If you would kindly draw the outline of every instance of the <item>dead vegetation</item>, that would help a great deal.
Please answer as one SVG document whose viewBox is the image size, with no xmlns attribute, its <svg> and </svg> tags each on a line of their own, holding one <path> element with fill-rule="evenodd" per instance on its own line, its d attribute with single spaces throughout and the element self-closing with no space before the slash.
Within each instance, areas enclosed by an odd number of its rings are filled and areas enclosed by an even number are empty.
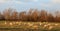
<svg viewBox="0 0 60 31">
<path fill-rule="evenodd" d="M 20 12 L 17 12 L 16 9 L 12 9 L 10 8 L 5 10 L 1 13 L 0 14 L 0 20 L 3 21 L 1 20 L 13 21 L 20 21 L 33 22 L 60 22 L 60 15 L 59 17 L 60 13 L 58 12 L 56 12 L 54 16 L 52 13 L 48 13 L 47 11 L 43 10 L 33 9 L 29 9 L 28 12 L 24 11 Z"/>
</svg>

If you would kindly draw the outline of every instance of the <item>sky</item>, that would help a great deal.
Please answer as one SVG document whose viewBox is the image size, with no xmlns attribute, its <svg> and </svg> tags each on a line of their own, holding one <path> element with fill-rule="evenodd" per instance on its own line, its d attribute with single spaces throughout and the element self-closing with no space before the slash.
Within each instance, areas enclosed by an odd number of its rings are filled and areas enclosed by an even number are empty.
<svg viewBox="0 0 60 31">
<path fill-rule="evenodd" d="M 60 0 L 0 0 L 0 11 L 2 11 L 8 8 L 12 8 L 17 10 L 18 11 L 24 11 L 25 10 L 26 11 L 30 9 L 30 8 L 42 10 L 43 9 L 48 11 L 53 12 L 57 10 L 60 10 Z"/>
</svg>

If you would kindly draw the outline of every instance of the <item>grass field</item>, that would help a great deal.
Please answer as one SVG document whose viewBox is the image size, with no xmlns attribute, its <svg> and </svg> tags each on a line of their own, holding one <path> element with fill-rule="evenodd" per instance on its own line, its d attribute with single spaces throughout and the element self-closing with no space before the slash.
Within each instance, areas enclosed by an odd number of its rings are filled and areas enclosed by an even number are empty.
<svg viewBox="0 0 60 31">
<path fill-rule="evenodd" d="M 12 21 L 0 21 L 0 31 L 60 31 L 60 23 L 47 22 L 24 22 Z"/>
</svg>

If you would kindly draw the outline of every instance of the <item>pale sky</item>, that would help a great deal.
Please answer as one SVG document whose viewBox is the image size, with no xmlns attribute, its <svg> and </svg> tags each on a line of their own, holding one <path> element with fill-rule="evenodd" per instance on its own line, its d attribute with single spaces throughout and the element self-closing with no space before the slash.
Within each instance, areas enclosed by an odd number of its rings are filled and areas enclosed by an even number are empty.
<svg viewBox="0 0 60 31">
<path fill-rule="evenodd" d="M 0 11 L 1 11 L 7 8 L 12 8 L 17 9 L 17 11 L 27 10 L 31 8 L 35 8 L 40 10 L 43 9 L 48 10 L 52 12 L 58 10 L 60 10 L 60 0 L 0 0 Z"/>
</svg>

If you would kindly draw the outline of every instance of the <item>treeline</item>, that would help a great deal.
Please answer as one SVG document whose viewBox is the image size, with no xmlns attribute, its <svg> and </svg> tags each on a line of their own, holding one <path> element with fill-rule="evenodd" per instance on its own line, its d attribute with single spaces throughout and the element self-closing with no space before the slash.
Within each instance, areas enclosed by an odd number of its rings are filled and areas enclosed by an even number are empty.
<svg viewBox="0 0 60 31">
<path fill-rule="evenodd" d="M 60 19 L 59 12 L 56 12 L 54 16 L 53 14 L 48 12 L 44 10 L 31 9 L 30 9 L 27 11 L 17 12 L 16 9 L 12 9 L 10 8 L 5 10 L 1 13 L 0 14 L 0 21 L 4 20 L 5 22 L 5 20 L 8 21 L 20 21 L 33 22 L 60 22 Z"/>
</svg>

